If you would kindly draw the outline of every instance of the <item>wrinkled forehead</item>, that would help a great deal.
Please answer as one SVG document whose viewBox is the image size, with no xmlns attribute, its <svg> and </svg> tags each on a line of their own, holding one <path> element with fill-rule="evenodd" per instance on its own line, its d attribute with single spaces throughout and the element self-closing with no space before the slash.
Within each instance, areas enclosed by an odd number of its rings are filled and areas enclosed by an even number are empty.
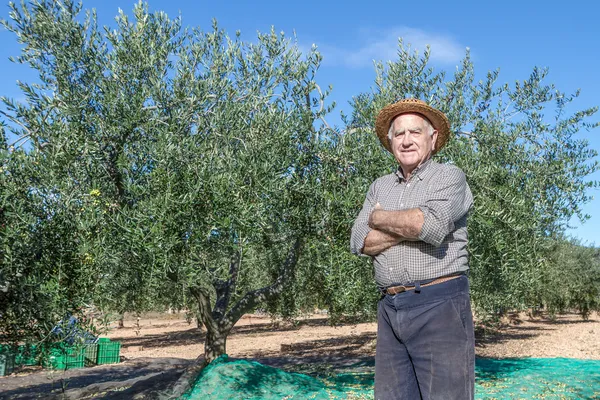
<svg viewBox="0 0 600 400">
<path fill-rule="evenodd" d="M 408 124 L 410 120 L 411 125 L 417 124 L 424 127 L 433 126 L 427 117 L 422 114 L 414 112 L 408 113 L 403 113 L 396 116 L 391 120 L 390 124 L 390 128 L 394 126 L 394 123 L 398 120 L 400 124 L 404 122 Z"/>
</svg>

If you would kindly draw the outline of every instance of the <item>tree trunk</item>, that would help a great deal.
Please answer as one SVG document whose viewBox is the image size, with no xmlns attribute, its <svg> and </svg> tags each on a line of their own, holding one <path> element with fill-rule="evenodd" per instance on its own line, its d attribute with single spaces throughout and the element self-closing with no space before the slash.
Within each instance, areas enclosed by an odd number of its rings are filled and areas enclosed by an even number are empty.
<svg viewBox="0 0 600 400">
<path fill-rule="evenodd" d="M 224 332 L 219 330 L 215 331 L 209 329 L 206 334 L 205 345 L 205 363 L 210 363 L 211 362 L 220 356 L 226 354 L 226 342 L 227 336 L 229 332 Z"/>
<path fill-rule="evenodd" d="M 199 313 L 196 313 L 196 321 L 197 329 L 201 331 L 204 330 L 202 329 L 204 325 L 202 321 L 202 319 Z"/>
<path fill-rule="evenodd" d="M 170 400 L 179 399 L 187 392 L 192 389 L 193 385 L 204 368 L 207 364 L 204 359 L 203 355 L 200 355 L 191 366 L 186 369 L 177 381 L 166 391 L 158 394 L 158 400 Z"/>
<path fill-rule="evenodd" d="M 281 266 L 279 275 L 273 284 L 253 291 L 247 292 L 234 306 L 227 310 L 232 290 L 236 280 L 239 263 L 239 259 L 234 257 L 231 264 L 230 273 L 231 278 L 225 282 L 218 282 L 215 286 L 217 297 L 214 308 L 212 307 L 208 290 L 199 286 L 189 288 L 190 292 L 196 299 L 198 303 L 198 311 L 197 315 L 206 328 L 205 351 L 204 357 L 199 356 L 194 364 L 190 366 L 172 387 L 169 399 L 178 398 L 184 394 L 195 381 L 204 367 L 220 356 L 226 354 L 226 339 L 236 322 L 241 318 L 244 313 L 255 309 L 256 305 L 279 295 L 285 286 L 291 279 L 298 260 L 302 242 L 301 238 L 297 237 L 289 251 L 288 256 Z"/>
</svg>

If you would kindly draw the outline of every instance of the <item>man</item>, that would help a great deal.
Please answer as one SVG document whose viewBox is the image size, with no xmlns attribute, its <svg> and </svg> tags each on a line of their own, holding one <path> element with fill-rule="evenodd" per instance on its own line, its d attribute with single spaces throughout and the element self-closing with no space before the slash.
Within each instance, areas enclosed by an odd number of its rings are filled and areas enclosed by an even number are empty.
<svg viewBox="0 0 600 400">
<path fill-rule="evenodd" d="M 474 336 L 468 280 L 465 274 L 468 269 L 467 236 L 467 215 L 474 202 L 463 172 L 455 166 L 436 163 L 430 158 L 447 143 L 450 133 L 449 121 L 443 113 L 416 99 L 406 99 L 382 108 L 377 118 L 376 131 L 383 146 L 394 155 L 399 164 L 398 170 L 378 179 L 371 185 L 362 209 L 352 228 L 351 245 L 353 254 L 372 256 L 376 282 L 383 295 L 378 305 L 378 327 L 375 366 L 375 398 L 379 400 L 396 399 L 472 399 L 474 395 Z"/>
</svg>

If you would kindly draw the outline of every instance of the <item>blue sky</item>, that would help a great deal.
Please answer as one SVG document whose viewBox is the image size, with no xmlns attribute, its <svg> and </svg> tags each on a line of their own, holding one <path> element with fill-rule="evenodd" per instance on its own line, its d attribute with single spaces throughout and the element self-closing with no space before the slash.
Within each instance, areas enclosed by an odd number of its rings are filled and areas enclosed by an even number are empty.
<svg viewBox="0 0 600 400">
<path fill-rule="evenodd" d="M 295 33 L 302 47 L 316 43 L 325 58 L 318 79 L 322 84 L 333 84 L 332 98 L 339 104 L 336 112 L 349 110 L 347 102 L 352 96 L 370 89 L 374 78 L 373 59 L 382 60 L 394 59 L 398 37 L 421 51 L 427 43 L 432 47 L 432 63 L 437 68 L 452 71 L 469 46 L 478 75 L 500 67 L 500 83 L 527 79 L 534 66 L 549 67 L 550 73 L 547 83 L 555 83 L 557 88 L 568 93 L 581 89 L 581 95 L 574 105 L 577 110 L 600 105 L 600 80 L 597 73 L 600 54 L 600 25 L 596 17 L 600 14 L 600 3 L 576 0 L 568 2 L 520 1 L 487 2 L 481 1 L 440 1 L 418 2 L 382 1 L 377 2 L 321 1 L 286 2 L 282 1 L 177 1 L 149 0 L 150 10 L 164 10 L 171 18 L 181 14 L 184 26 L 198 26 L 208 31 L 213 17 L 231 34 L 240 29 L 243 39 L 254 40 L 257 31 L 267 31 L 272 26 L 289 34 Z M 33 79 L 34 75 L 24 67 L 12 64 L 7 57 L 19 54 L 19 47 L 12 33 L 1 30 L 0 63 L 0 85 L 2 94 L 18 99 L 22 97 L 15 84 L 17 79 L 25 81 Z M 577 219 L 572 220 L 573 229 L 568 233 L 588 243 L 600 244 L 600 194 L 596 189 L 589 193 L 596 198 L 583 208 L 592 217 L 582 226 Z M 134 0 L 83 0 L 84 8 L 96 8 L 101 24 L 112 25 L 119 8 L 129 13 L 135 4 Z M 600 150 L 600 128 L 580 133 L 581 137 L 588 139 L 592 148 Z M 8 1 L 0 11 L 0 17 L 8 18 Z M 600 180 L 600 171 L 589 178 Z M 599 113 L 590 122 L 600 121 Z"/>
</svg>

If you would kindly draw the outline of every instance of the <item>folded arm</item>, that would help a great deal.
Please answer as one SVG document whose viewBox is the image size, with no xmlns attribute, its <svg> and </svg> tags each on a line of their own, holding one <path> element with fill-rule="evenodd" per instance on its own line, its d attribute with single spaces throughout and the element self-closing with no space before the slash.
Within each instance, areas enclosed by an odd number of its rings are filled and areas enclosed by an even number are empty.
<svg viewBox="0 0 600 400">
<path fill-rule="evenodd" d="M 399 243 L 406 240 L 418 240 L 423 224 L 423 214 L 420 209 L 416 208 L 396 211 L 388 211 L 384 210 L 377 204 L 369 218 L 369 225 L 372 229 L 364 240 L 364 244 L 363 253 L 373 256 L 378 254 Z"/>
<path fill-rule="evenodd" d="M 416 208 L 404 210 L 392 211 L 383 210 L 376 200 L 377 181 L 371 185 L 362 208 L 352 228 L 351 241 L 351 250 L 354 254 L 361 255 L 374 256 L 403 241 L 408 240 L 419 240 L 419 236 L 423 223 L 423 214 L 420 209 Z"/>
<path fill-rule="evenodd" d="M 364 241 L 364 246 L 362 250 L 362 253 L 370 256 L 374 256 L 399 243 L 402 239 L 384 232 L 377 230 L 371 230 L 367 236 Z"/>
</svg>

